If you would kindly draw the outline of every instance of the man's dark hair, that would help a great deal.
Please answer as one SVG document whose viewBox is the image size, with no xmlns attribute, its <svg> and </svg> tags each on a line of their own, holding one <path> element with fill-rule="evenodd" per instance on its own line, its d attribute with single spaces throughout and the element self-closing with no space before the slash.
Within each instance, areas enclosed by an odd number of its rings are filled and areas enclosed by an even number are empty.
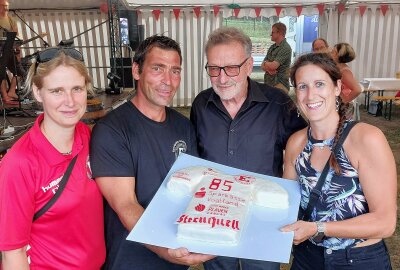
<svg viewBox="0 0 400 270">
<path fill-rule="evenodd" d="M 156 47 L 164 50 L 168 50 L 175 51 L 179 54 L 180 60 L 180 64 L 182 64 L 182 58 L 180 46 L 176 41 L 166 36 L 160 35 L 154 35 L 147 38 L 139 44 L 139 45 L 135 53 L 133 60 L 133 62 L 137 63 L 139 67 L 139 73 L 141 73 L 143 68 L 143 64 L 145 60 L 146 56 L 152 48 Z"/>
</svg>

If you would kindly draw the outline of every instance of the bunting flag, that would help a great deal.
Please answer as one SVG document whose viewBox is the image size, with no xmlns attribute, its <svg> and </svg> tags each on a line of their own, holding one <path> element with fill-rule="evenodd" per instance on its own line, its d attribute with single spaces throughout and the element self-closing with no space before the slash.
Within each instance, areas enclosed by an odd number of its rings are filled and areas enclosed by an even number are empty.
<svg viewBox="0 0 400 270">
<path fill-rule="evenodd" d="M 177 21 L 179 19 L 180 11 L 182 9 L 179 8 L 175 8 L 177 9 L 173 9 L 173 12 Z"/>
<path fill-rule="evenodd" d="M 201 7 L 194 7 L 193 10 L 196 16 L 196 18 L 199 18 L 200 17 Z"/>
<path fill-rule="evenodd" d="M 296 10 L 297 16 L 300 16 L 302 12 L 303 8 L 302 6 L 296 6 Z"/>
<path fill-rule="evenodd" d="M 106 3 L 101 3 L 100 6 L 100 11 L 103 13 L 108 14 L 108 4 Z"/>
<path fill-rule="evenodd" d="M 156 20 L 157 21 L 158 21 L 160 16 L 161 10 L 157 9 L 159 10 L 153 10 L 152 12 Z"/>
<path fill-rule="evenodd" d="M 319 10 L 319 15 L 322 16 L 323 14 L 325 5 L 322 3 L 316 5 L 318 10 Z"/>
<path fill-rule="evenodd" d="M 235 8 L 233 9 L 234 13 L 234 16 L 237 17 L 238 17 L 238 16 L 240 12 L 240 8 Z"/>
<path fill-rule="evenodd" d="M 383 15 L 384 16 L 385 16 L 388 9 L 388 5 L 380 5 L 381 11 Z"/>
<path fill-rule="evenodd" d="M 359 6 L 360 16 L 362 17 L 364 14 L 366 10 L 367 6 Z"/>
<path fill-rule="evenodd" d="M 345 9 L 345 4 L 343 3 L 339 3 L 338 7 L 338 11 L 340 15 Z"/>
<path fill-rule="evenodd" d="M 213 5 L 214 16 L 216 17 L 218 15 L 220 8 L 220 6 L 216 5 L 214 7 Z"/>
<path fill-rule="evenodd" d="M 274 7 L 277 15 L 279 17 L 280 14 L 282 10 L 282 7 L 276 6 L 278 7 Z"/>
<path fill-rule="evenodd" d="M 261 12 L 261 7 L 257 7 L 255 8 L 254 8 L 256 16 L 257 17 L 259 17 Z"/>
</svg>

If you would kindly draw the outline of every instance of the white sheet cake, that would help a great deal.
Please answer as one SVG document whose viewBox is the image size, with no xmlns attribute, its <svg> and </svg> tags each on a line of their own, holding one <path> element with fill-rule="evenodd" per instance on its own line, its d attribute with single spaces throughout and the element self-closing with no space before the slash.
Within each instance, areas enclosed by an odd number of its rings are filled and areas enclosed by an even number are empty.
<svg viewBox="0 0 400 270">
<path fill-rule="evenodd" d="M 170 191 L 179 194 L 190 194 L 192 198 L 186 210 L 177 220 L 178 226 L 178 230 L 177 234 L 178 238 L 209 242 L 217 244 L 223 244 L 236 245 L 239 243 L 242 230 L 245 228 L 248 211 L 251 204 L 255 204 L 263 207 L 267 207 L 285 209 L 289 207 L 287 191 L 277 183 L 264 179 L 256 178 L 252 176 L 236 175 L 237 176 L 223 174 L 214 169 L 200 166 L 189 167 L 174 173 L 170 178 L 167 186 Z"/>
</svg>

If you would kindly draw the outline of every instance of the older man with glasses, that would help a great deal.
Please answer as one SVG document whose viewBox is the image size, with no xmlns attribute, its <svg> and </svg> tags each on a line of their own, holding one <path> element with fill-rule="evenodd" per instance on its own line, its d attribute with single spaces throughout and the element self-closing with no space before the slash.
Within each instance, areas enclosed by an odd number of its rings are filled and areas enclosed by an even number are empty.
<svg viewBox="0 0 400 270">
<path fill-rule="evenodd" d="M 279 88 L 288 93 L 290 87 L 289 82 L 289 72 L 291 61 L 292 50 L 285 37 L 286 33 L 286 25 L 280 22 L 276 22 L 272 27 L 271 36 L 271 41 L 275 42 L 268 50 L 267 54 L 264 60 L 261 65 L 261 68 L 265 71 L 264 80 L 265 84 Z"/>
<path fill-rule="evenodd" d="M 283 151 L 290 135 L 306 126 L 304 119 L 297 114 L 295 105 L 288 95 L 276 88 L 255 82 L 249 78 L 253 67 L 253 59 L 251 55 L 252 44 L 250 38 L 238 29 L 230 27 L 222 27 L 211 33 L 207 42 L 205 50 L 207 58 L 206 71 L 210 78 L 212 87 L 201 92 L 195 99 L 192 105 L 191 120 L 194 125 L 198 142 L 198 149 L 200 157 L 218 163 L 258 173 L 282 177 Z M 247 270 L 279 270 L 278 263 L 223 257 L 218 257 L 205 263 L 205 270 L 234 270 L 238 269 Z"/>
</svg>

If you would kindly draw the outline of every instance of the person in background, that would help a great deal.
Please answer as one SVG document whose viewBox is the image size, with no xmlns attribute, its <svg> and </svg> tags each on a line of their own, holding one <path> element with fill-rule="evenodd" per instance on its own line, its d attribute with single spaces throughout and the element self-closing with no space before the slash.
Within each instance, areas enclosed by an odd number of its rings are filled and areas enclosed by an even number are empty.
<svg viewBox="0 0 400 270">
<path fill-rule="evenodd" d="M 323 52 L 328 53 L 329 51 L 329 46 L 326 40 L 322 38 L 316 38 L 312 43 L 312 51 L 315 52 Z"/>
<path fill-rule="evenodd" d="M 304 212 L 308 205 L 311 191 L 315 186 L 326 163 L 329 162 L 329 171 L 322 184 L 321 194 L 311 207 L 310 217 L 285 226 L 281 230 L 285 232 L 294 231 L 293 263 L 291 269 L 296 270 L 333 269 L 337 270 L 364 269 L 391 269 L 388 251 L 382 239 L 392 235 L 396 227 L 397 197 L 397 177 L 395 161 L 387 140 L 378 128 L 364 123 L 359 123 L 352 129 L 343 144 L 339 146 L 338 155 L 331 155 L 331 150 L 337 143 L 341 135 L 351 121 L 346 119 L 347 103 L 341 102 L 341 73 L 336 64 L 328 54 L 317 53 L 300 56 L 291 68 L 291 80 L 296 90 L 297 105 L 309 121 L 309 127 L 297 132 L 290 137 L 286 148 L 283 178 L 299 181 L 301 189 L 300 212 Z"/>
<path fill-rule="evenodd" d="M 231 27 L 221 27 L 210 34 L 205 49 L 207 58 L 206 71 L 210 78 L 212 87 L 199 93 L 192 104 L 191 115 L 191 120 L 195 127 L 200 157 L 218 163 L 257 173 L 281 177 L 283 168 L 283 154 L 287 140 L 292 133 L 305 127 L 306 123 L 302 117 L 297 114 L 294 103 L 288 95 L 279 89 L 263 84 L 257 83 L 249 78 L 253 67 L 253 59 L 251 55 L 252 44 L 250 38 L 238 29 Z M 203 264 L 206 270 L 237 270 L 241 266 L 241 270 L 279 270 L 279 263 L 224 257 L 218 257 Z"/>
<path fill-rule="evenodd" d="M 0 74 L 0 93 L 4 104 L 13 105 L 17 105 L 18 97 L 16 93 L 16 89 L 17 79 L 15 76 L 24 76 L 25 72 L 22 67 L 20 62 L 16 55 L 8 56 L 8 61 L 6 62 L 6 66 L 11 72 L 13 76 L 8 87 L 6 79 L 7 73 Z M 9 9 L 9 4 L 8 0 L 0 0 L 0 36 L 5 37 L 7 32 L 16 32 L 18 35 L 18 30 L 15 21 L 8 15 Z M 17 46 L 14 47 L 18 50 L 20 49 Z"/>
<path fill-rule="evenodd" d="M 286 33 L 286 25 L 280 22 L 276 22 L 272 27 L 271 36 L 271 41 L 275 42 L 268 50 L 267 54 L 264 60 L 261 65 L 261 67 L 265 72 L 264 79 L 264 83 L 271 86 L 281 89 L 287 93 L 289 92 L 290 85 L 289 84 L 289 70 L 291 62 L 292 50 L 290 46 L 287 42 L 285 37 Z"/>
<path fill-rule="evenodd" d="M 334 47 L 331 53 L 333 58 L 337 64 L 342 74 L 341 83 L 342 81 L 341 97 L 343 102 L 349 103 L 350 102 L 359 96 L 362 91 L 362 89 L 359 83 L 354 76 L 350 68 L 347 64 L 355 59 L 356 55 L 353 48 L 347 43 L 337 43 Z"/>
<path fill-rule="evenodd" d="M 156 246 L 139 244 L 125 239 L 134 227 L 156 193 L 174 162 L 180 153 L 197 154 L 195 133 L 190 121 L 184 116 L 169 107 L 181 81 L 181 67 L 182 61 L 180 45 L 169 37 L 154 35 L 144 40 L 139 46 L 135 53 L 132 70 L 133 77 L 136 85 L 136 95 L 130 100 L 111 112 L 97 123 L 93 130 L 93 135 L 91 143 L 91 154 L 93 174 L 106 200 L 105 213 L 107 256 L 104 269 L 121 269 L 140 270 L 147 269 L 162 270 L 179 269 L 186 270 L 188 265 L 194 265 L 213 257 L 206 255 L 189 253 L 187 249 L 183 248 L 174 250 Z"/>
<path fill-rule="evenodd" d="M 85 112 L 88 92 L 92 92 L 91 79 L 80 52 L 72 48 L 49 48 L 39 53 L 34 64 L 30 68 L 26 83 L 27 90 L 32 91 L 35 98 L 43 106 L 43 112 L 36 120 L 33 127 L 15 143 L 0 163 L 0 246 L 3 270 L 46 269 L 77 269 L 99 270 L 104 262 L 105 258 L 103 199 L 95 181 L 92 179 L 89 158 L 89 150 L 90 128 L 80 121 Z M 42 215 L 33 221 L 34 216 L 58 192 L 60 181 L 75 156 L 76 161 L 69 176 L 65 188 L 55 203 Z"/>
</svg>

